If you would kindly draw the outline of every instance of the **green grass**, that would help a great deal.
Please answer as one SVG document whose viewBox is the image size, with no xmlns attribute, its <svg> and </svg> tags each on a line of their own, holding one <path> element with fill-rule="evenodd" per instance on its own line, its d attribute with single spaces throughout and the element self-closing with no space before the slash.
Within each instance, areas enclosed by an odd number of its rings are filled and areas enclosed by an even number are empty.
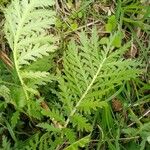
<svg viewBox="0 0 150 150">
<path fill-rule="evenodd" d="M 5 21 L 3 8 L 8 6 L 11 2 L 2 0 L 0 3 L 1 7 L 0 16 L 0 142 L 0 150 L 19 150 L 23 149 L 27 150 L 31 149 L 48 150 L 60 150 L 65 149 L 71 150 L 75 149 L 98 150 L 150 150 L 150 42 L 150 3 L 146 0 L 83 0 L 56 0 L 55 5 L 51 7 L 56 13 L 56 20 L 55 25 L 50 26 L 47 32 L 54 35 L 57 40 L 57 49 L 53 54 L 35 62 L 28 66 L 23 65 L 22 71 L 27 70 L 42 71 L 46 71 L 51 74 L 50 78 L 43 80 L 44 84 L 36 86 L 33 81 L 27 78 L 23 79 L 25 84 L 30 86 L 33 85 L 33 89 L 25 89 L 28 94 L 28 99 L 30 99 L 26 105 L 24 93 L 14 66 L 13 54 L 4 33 L 4 23 Z M 118 50 L 124 45 L 130 41 L 131 45 L 123 55 L 124 60 L 130 60 L 139 62 L 138 65 L 139 75 L 135 77 L 131 75 L 130 80 L 126 80 L 101 96 L 100 106 L 95 106 L 91 113 L 86 113 L 76 107 L 78 103 L 75 101 L 70 102 L 70 108 L 72 104 L 79 118 L 75 118 L 79 124 L 73 122 L 73 114 L 69 116 L 69 107 L 63 102 L 61 92 L 67 91 L 65 97 L 71 86 L 71 72 L 66 78 L 65 75 L 71 70 L 64 71 L 64 65 L 68 63 L 64 61 L 65 58 L 73 56 L 71 49 L 75 47 L 68 46 L 71 40 L 74 40 L 76 45 L 81 48 L 81 42 L 79 36 L 81 32 L 85 32 L 89 40 L 95 29 L 99 39 L 98 43 L 101 47 L 105 47 L 109 42 L 110 35 L 117 33 L 112 43 L 114 51 Z M 74 92 L 72 97 L 79 98 L 79 95 L 75 95 L 77 90 L 72 89 Z M 80 123 L 82 119 L 85 121 Z M 107 84 L 108 80 L 105 81 Z M 81 118 L 81 116 L 86 118 Z"/>
</svg>

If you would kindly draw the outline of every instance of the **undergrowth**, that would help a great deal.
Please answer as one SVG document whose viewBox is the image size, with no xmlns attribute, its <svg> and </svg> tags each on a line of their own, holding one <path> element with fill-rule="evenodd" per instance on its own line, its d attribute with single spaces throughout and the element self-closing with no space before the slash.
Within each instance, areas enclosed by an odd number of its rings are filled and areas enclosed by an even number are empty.
<svg viewBox="0 0 150 150">
<path fill-rule="evenodd" d="M 150 10 L 149 1 L 127 0 L 120 0 L 114 1 L 105 0 L 101 1 L 95 0 L 69 1 L 53 0 L 14 0 L 10 1 L 4 0 L 0 2 L 0 63 L 0 122 L 0 149 L 5 150 L 63 150 L 75 150 L 79 149 L 94 150 L 128 150 L 132 149 L 143 150 L 148 150 L 150 147 L 150 121 L 149 117 L 150 83 L 149 67 L 150 31 Z"/>
</svg>

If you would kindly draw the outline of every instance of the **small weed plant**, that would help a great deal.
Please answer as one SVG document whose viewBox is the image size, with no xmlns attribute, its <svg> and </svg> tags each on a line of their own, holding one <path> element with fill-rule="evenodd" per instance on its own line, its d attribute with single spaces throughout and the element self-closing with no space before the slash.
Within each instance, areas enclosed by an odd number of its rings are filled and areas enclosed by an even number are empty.
<svg viewBox="0 0 150 150">
<path fill-rule="evenodd" d="M 147 48 L 146 44 L 141 44 L 141 40 L 137 38 L 134 32 L 131 39 L 127 38 L 128 32 L 132 33 L 135 28 L 130 25 L 134 24 L 138 28 L 138 32 L 145 29 L 145 35 L 148 34 L 146 30 L 149 26 L 146 19 L 150 8 L 138 5 L 140 2 L 135 3 L 120 0 L 116 2 L 116 13 L 108 17 L 103 19 L 108 21 L 103 26 L 105 30 L 102 37 L 99 33 L 99 25 L 90 26 L 78 28 L 77 24 L 81 18 L 86 19 L 82 6 L 88 9 L 93 6 L 98 9 L 107 11 L 109 1 L 103 1 L 100 6 L 98 1 L 94 3 L 89 1 L 80 2 L 67 1 L 62 2 L 51 0 L 12 0 L 11 2 L 3 1 L 1 3 L 1 46 L 0 56 L 1 60 L 0 65 L 0 135 L 1 141 L 0 145 L 2 150 L 63 150 L 94 149 L 126 150 L 137 148 L 141 144 L 140 150 L 148 148 L 150 140 L 150 122 L 145 120 L 145 124 L 140 121 L 149 113 L 149 109 L 140 120 L 134 112 L 136 106 L 144 105 L 143 101 L 146 101 L 146 106 L 141 107 L 145 111 L 148 106 L 148 96 L 145 92 L 144 100 L 141 99 L 143 92 L 148 91 L 148 77 L 147 73 L 148 69 L 144 72 L 144 66 L 149 63 L 147 60 L 148 51 L 142 51 L 138 54 L 142 59 L 136 58 L 135 44 Z M 59 10 L 68 11 L 70 14 L 61 25 Z M 71 24 L 76 24 L 76 29 L 69 26 L 67 18 Z M 137 102 L 131 102 L 131 99 L 137 99 Z M 144 81 L 140 80 L 141 76 L 145 77 Z M 72 19 L 76 19 L 76 23 L 72 23 Z M 130 50 L 133 55 L 129 58 Z M 129 13 L 133 13 L 130 19 Z M 144 29 L 140 27 L 145 24 Z M 65 22 L 68 26 L 64 27 Z M 130 119 L 126 120 L 127 115 Z M 143 14 L 139 14 L 140 10 Z"/>
</svg>

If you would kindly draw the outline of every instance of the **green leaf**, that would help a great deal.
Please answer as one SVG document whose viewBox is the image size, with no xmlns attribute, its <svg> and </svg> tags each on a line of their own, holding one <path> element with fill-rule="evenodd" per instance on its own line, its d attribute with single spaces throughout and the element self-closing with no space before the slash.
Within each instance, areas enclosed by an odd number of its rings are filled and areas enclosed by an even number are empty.
<svg viewBox="0 0 150 150">
<path fill-rule="evenodd" d="M 17 111 L 14 113 L 13 114 L 11 118 L 11 127 L 13 128 L 17 125 L 18 121 L 20 118 L 20 113 L 21 112 Z"/>
<path fill-rule="evenodd" d="M 11 150 L 11 144 L 9 140 L 8 141 L 7 137 L 3 136 L 2 139 L 2 146 L 1 144 L 2 147 L 0 149 L 3 150 Z"/>
<path fill-rule="evenodd" d="M 149 137 L 148 135 L 147 140 L 150 145 L 150 136 Z"/>
<path fill-rule="evenodd" d="M 42 46 L 41 46 L 38 44 L 33 47 L 29 47 L 28 52 L 24 51 L 26 52 L 23 51 L 18 59 L 18 62 L 21 68 L 21 65 L 29 65 L 30 63 L 30 61 L 36 61 L 38 57 L 39 58 L 42 58 L 43 56 L 47 56 L 50 54 L 47 52 L 54 52 L 54 51 L 56 48 L 56 46 L 52 45 L 46 44 Z"/>
<path fill-rule="evenodd" d="M 78 14 L 78 17 L 81 18 L 83 17 L 83 12 L 80 11 Z"/>
<path fill-rule="evenodd" d="M 44 57 L 41 59 L 36 59 L 38 60 L 34 62 L 29 65 L 25 68 L 25 70 L 30 71 L 30 70 L 35 71 L 42 71 L 40 72 L 44 71 L 48 71 L 53 68 L 55 64 L 54 63 L 53 59 L 55 55 L 53 53 L 52 55 Z"/>
<path fill-rule="evenodd" d="M 32 117 L 37 119 L 40 120 L 44 117 L 43 116 L 41 113 L 42 108 L 41 107 L 40 99 L 39 99 L 35 101 L 33 100 L 28 102 L 28 104 L 30 107 L 30 113 L 29 111 L 30 114 L 28 115 L 32 116 Z M 42 97 L 41 98 L 42 100 Z"/>
<path fill-rule="evenodd" d="M 19 108 L 21 108 L 25 106 L 26 104 L 25 95 L 23 90 L 21 86 L 20 88 L 18 87 L 13 87 L 12 89 L 11 87 L 11 92 L 12 102 Z"/>
<path fill-rule="evenodd" d="M 8 104 L 9 101 L 10 103 L 10 91 L 5 85 L 1 85 L 0 88 L 0 96 L 2 96 Z"/>
<path fill-rule="evenodd" d="M 11 3 L 11 5 L 4 10 L 5 18 L 6 18 L 5 25 L 5 31 L 6 37 L 12 50 L 13 50 L 13 55 L 14 53 L 16 63 L 19 68 L 24 67 L 21 65 L 27 65 L 31 63 L 31 61 L 36 61 L 38 57 L 39 58 L 42 58 L 44 55 L 47 56 L 49 55 L 48 52 L 52 52 L 56 49 L 56 45 L 52 44 L 55 40 L 49 36 L 45 35 L 47 34 L 43 32 L 43 29 L 50 27 L 48 26 L 54 24 L 55 19 L 54 14 L 55 16 L 55 12 L 45 8 L 49 6 L 50 6 L 55 2 L 53 1 L 49 2 L 48 0 L 44 0 L 41 2 L 37 1 L 39 0 L 27 1 L 28 0 L 22 1 L 16 0 Z"/>
<path fill-rule="evenodd" d="M 54 117 L 55 121 L 57 121 L 63 123 L 65 122 L 65 120 L 62 114 L 62 113 L 59 112 L 59 110 L 53 109 L 51 111 L 49 110 L 50 111 L 43 109 L 41 113 L 45 116 L 50 117 L 52 120 Z"/>
<path fill-rule="evenodd" d="M 78 28 L 78 24 L 76 23 L 75 23 L 71 24 L 71 26 L 72 30 L 76 30 Z"/>
<path fill-rule="evenodd" d="M 112 32 L 117 26 L 117 21 L 115 16 L 113 15 L 108 18 L 108 22 L 105 26 L 107 32 Z"/>
<path fill-rule="evenodd" d="M 48 72 L 44 72 L 43 70 L 43 72 L 39 71 L 35 72 L 31 71 L 26 72 L 28 71 L 25 71 L 21 73 L 22 77 L 23 78 L 27 78 L 28 79 L 32 78 L 39 79 L 45 78 L 49 76 L 49 73 Z"/>
<path fill-rule="evenodd" d="M 59 132 L 62 131 L 58 128 L 55 128 L 54 126 L 47 123 L 40 123 L 38 124 L 37 125 L 37 126 L 44 129 L 49 132 L 51 131 L 55 132 Z"/>
<path fill-rule="evenodd" d="M 75 132 L 71 129 L 67 128 L 64 128 L 63 131 L 66 136 L 67 139 L 71 144 L 75 142 L 76 140 L 76 136 Z"/>
<path fill-rule="evenodd" d="M 20 96 L 20 100 L 23 108 L 24 104 L 21 102 L 26 101 L 26 105 L 28 100 L 32 99 L 30 93 L 37 93 L 37 89 L 39 85 L 45 84 L 49 79 L 47 79 L 49 73 L 41 70 L 41 66 L 35 71 L 31 66 L 29 71 L 28 69 L 27 71 L 28 65 L 32 64 L 42 58 L 46 56 L 48 57 L 50 53 L 55 51 L 57 47 L 56 43 L 58 39 L 51 34 L 49 34 L 47 30 L 53 25 L 55 24 L 56 16 L 55 18 L 56 13 L 52 9 L 54 8 L 50 7 L 55 4 L 54 0 L 48 1 L 50 0 L 29 0 L 31 1 L 25 0 L 22 1 L 18 0 L 13 0 L 8 7 L 4 8 L 4 12 L 5 20 L 4 28 L 5 36 L 12 51 L 13 60 L 16 74 L 22 87 L 21 90 L 21 94 L 25 96 L 23 101 Z M 19 93 L 18 95 L 15 96 L 19 97 Z M 19 88 L 18 91 L 14 93 L 19 92 Z M 43 65 L 39 64 L 37 65 Z M 19 103 L 19 98 L 18 101 Z"/>
<path fill-rule="evenodd" d="M 78 131 L 85 131 L 83 130 L 87 131 L 87 132 L 92 130 L 92 126 L 89 122 L 88 124 L 88 120 L 80 114 L 74 114 L 76 115 L 72 116 L 71 121 L 72 122 L 74 127 L 76 126 Z"/>
<path fill-rule="evenodd" d="M 100 44 L 103 44 L 101 45 L 106 44 L 107 44 L 109 40 L 107 37 L 103 37 L 102 39 L 101 37 Z"/>
<path fill-rule="evenodd" d="M 62 109 L 66 114 L 64 115 L 69 116 L 66 121 L 66 125 L 68 125 L 71 119 L 75 117 L 74 125 L 76 124 L 79 131 L 80 128 L 80 124 L 82 125 L 82 120 L 86 124 L 87 119 L 81 117 L 83 117 L 81 112 L 86 111 L 84 112 L 89 113 L 92 111 L 96 110 L 96 105 L 100 104 L 101 99 L 105 97 L 109 92 L 109 91 L 113 89 L 117 86 L 123 84 L 123 81 L 127 81 L 131 79 L 136 77 L 140 72 L 137 68 L 139 64 L 138 62 L 131 60 L 125 60 L 123 54 L 127 51 L 130 46 L 130 42 L 120 47 L 120 43 L 116 42 L 115 44 L 116 37 L 118 36 L 118 32 L 113 35 L 110 35 L 106 44 L 101 46 L 99 43 L 99 37 L 95 28 L 92 31 L 92 35 L 90 38 L 84 31 L 80 35 L 80 43 L 76 44 L 72 39 L 68 46 L 68 50 L 65 51 L 63 59 L 64 64 L 63 67 L 63 72 L 61 75 L 59 80 L 60 94 L 59 96 L 63 105 Z M 81 131 L 85 128 L 81 125 Z M 114 45 L 115 45 L 120 48 L 115 48 Z M 93 101 L 94 105 L 91 104 Z M 90 127 L 89 130 L 90 132 Z"/>
<path fill-rule="evenodd" d="M 112 45 L 118 48 L 121 47 L 123 37 L 123 33 L 122 32 L 118 32 L 115 37 L 113 41 Z"/>
<path fill-rule="evenodd" d="M 85 147 L 88 142 L 89 142 L 90 136 L 87 136 L 75 142 L 63 150 L 78 150 L 80 146 L 81 148 Z"/>
<path fill-rule="evenodd" d="M 82 101 L 79 107 L 78 107 L 80 111 L 85 113 L 86 114 L 91 114 L 92 110 L 95 111 L 98 109 L 96 108 L 102 108 L 106 106 L 107 104 L 108 103 L 104 101 L 100 102 L 99 100 L 95 101 L 91 99 L 92 100 L 87 100 L 89 99 Z"/>
</svg>

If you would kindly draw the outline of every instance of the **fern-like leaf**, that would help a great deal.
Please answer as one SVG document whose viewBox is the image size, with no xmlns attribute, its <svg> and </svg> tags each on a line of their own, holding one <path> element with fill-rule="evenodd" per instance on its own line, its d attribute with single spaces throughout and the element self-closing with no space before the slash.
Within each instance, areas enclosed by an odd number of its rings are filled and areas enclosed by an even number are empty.
<svg viewBox="0 0 150 150">
<path fill-rule="evenodd" d="M 80 146 L 81 149 L 81 147 L 85 147 L 85 146 L 89 141 L 89 136 L 87 136 L 75 142 L 66 148 L 64 149 L 67 150 L 78 150 Z"/>
<path fill-rule="evenodd" d="M 51 25 L 53 25 L 55 21 L 55 12 L 51 9 L 54 4 L 54 0 L 48 1 L 50 0 L 21 0 L 23 1 L 17 0 L 12 0 L 11 4 L 6 8 L 4 10 L 5 19 L 5 24 L 4 28 L 5 34 L 11 49 L 12 49 L 14 65 L 23 90 L 26 98 L 25 99 L 29 101 L 29 96 L 29 92 L 33 93 L 37 93 L 37 85 L 41 85 L 46 83 L 48 79 L 49 73 L 36 69 L 36 70 L 31 67 L 29 67 L 31 69 L 27 69 L 28 67 L 30 65 L 38 60 L 39 61 L 44 56 L 48 56 L 50 52 L 54 52 L 56 49 L 56 44 L 55 46 L 56 39 L 53 35 L 48 33 L 47 29 L 51 27 Z M 29 102 L 27 103 L 29 106 Z"/>
<path fill-rule="evenodd" d="M 64 128 L 63 131 L 67 139 L 71 144 L 75 142 L 76 140 L 76 136 L 74 131 L 73 133 L 73 130 L 68 128 Z"/>
<path fill-rule="evenodd" d="M 63 125 L 65 122 L 65 120 L 63 116 L 58 110 L 52 109 L 51 111 L 49 110 L 42 110 L 42 114 L 45 116 L 50 117 L 52 120 L 54 117 L 54 120 L 62 123 Z"/>
<path fill-rule="evenodd" d="M 74 127 L 77 127 L 77 130 L 81 131 L 85 131 L 84 130 L 88 132 L 89 131 L 92 129 L 92 126 L 89 122 L 88 124 L 88 120 L 80 114 L 74 114 L 76 115 L 72 116 L 71 121 L 72 122 Z"/>
<path fill-rule="evenodd" d="M 10 91 L 5 85 L 1 85 L 0 88 L 0 97 L 3 97 L 7 103 L 8 102 L 10 101 Z"/>
<path fill-rule="evenodd" d="M 80 113 L 77 117 L 76 115 L 82 107 L 82 111 L 90 114 L 92 110 L 96 110 L 96 104 L 99 107 L 103 106 L 103 103 L 99 103 L 106 94 L 124 81 L 130 80 L 131 78 L 135 78 L 139 72 L 139 70 L 135 68 L 140 64 L 131 60 L 124 60 L 123 55 L 128 48 L 130 47 L 130 43 L 128 43 L 116 50 L 114 50 L 113 42 L 117 34 L 111 35 L 106 45 L 99 45 L 99 38 L 95 29 L 92 29 L 92 36 L 90 39 L 83 31 L 80 35 L 80 44 L 78 45 L 75 44 L 75 41 L 72 40 L 69 44 L 68 49 L 64 55 L 64 74 L 59 80 L 61 92 L 60 91 L 60 96 L 64 106 L 65 112 L 68 112 L 67 116 L 69 116 L 66 122 L 65 126 L 67 126 L 71 118 L 75 115 L 76 120 L 82 120 Z M 71 120 L 72 123 L 75 124 L 74 120 Z M 92 104 L 93 101 L 93 106 Z"/>
<path fill-rule="evenodd" d="M 80 111 L 85 113 L 86 114 L 91 114 L 92 110 L 95 111 L 98 109 L 96 108 L 102 108 L 106 106 L 107 104 L 108 103 L 104 101 L 94 100 L 90 99 L 92 100 L 87 100 L 87 99 L 83 101 L 82 101 L 78 108 Z"/>
<path fill-rule="evenodd" d="M 13 114 L 11 118 L 11 127 L 14 128 L 18 122 L 18 121 L 20 118 L 20 113 L 21 112 L 17 111 L 14 113 Z"/>
<path fill-rule="evenodd" d="M 39 0 L 30 0 L 32 1 L 24 0 L 23 1 L 17 0 L 13 0 L 10 6 L 6 9 L 5 10 L 5 19 L 6 17 L 5 30 L 6 37 L 8 40 L 9 44 L 14 52 L 16 56 L 16 60 L 18 63 L 19 67 L 21 67 L 21 65 L 25 63 L 25 64 L 29 63 L 29 60 L 36 60 L 36 57 L 41 57 L 41 55 L 48 55 L 47 52 L 52 51 L 56 48 L 50 45 L 54 42 L 53 37 L 52 40 L 46 34 L 44 30 L 48 28 L 50 25 L 54 23 L 55 19 L 54 14 L 55 16 L 55 12 L 45 8 L 54 4 L 54 1 L 44 0 L 42 2 Z"/>
<path fill-rule="evenodd" d="M 21 76 L 22 74 L 22 78 L 32 79 L 31 78 L 37 79 L 42 78 L 40 79 L 47 77 L 48 77 L 49 73 L 48 72 L 44 72 L 43 70 L 43 72 L 39 71 L 33 72 L 34 71 L 25 72 L 27 71 L 23 72 L 22 72 Z"/>
<path fill-rule="evenodd" d="M 37 126 L 42 128 L 48 131 L 58 132 L 62 131 L 58 128 L 55 128 L 54 126 L 47 123 L 39 123 Z"/>
<path fill-rule="evenodd" d="M 11 144 L 9 140 L 8 141 L 7 137 L 3 136 L 2 139 L 2 144 L 0 148 L 0 150 L 11 150 Z"/>
</svg>

